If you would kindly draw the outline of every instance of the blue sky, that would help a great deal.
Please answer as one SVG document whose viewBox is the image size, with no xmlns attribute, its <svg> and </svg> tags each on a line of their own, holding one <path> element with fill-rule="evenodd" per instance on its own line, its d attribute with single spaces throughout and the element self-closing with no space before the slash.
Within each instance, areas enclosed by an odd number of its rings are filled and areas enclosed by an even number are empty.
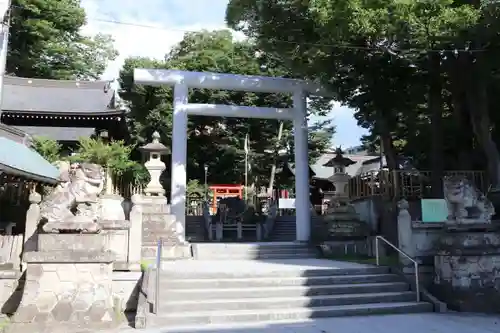
<svg viewBox="0 0 500 333">
<path fill-rule="evenodd" d="M 111 34 L 115 40 L 115 46 L 120 53 L 119 58 L 109 65 L 103 77 L 105 79 L 112 79 L 117 77 L 124 59 L 130 56 L 147 56 L 161 59 L 170 49 L 174 45 L 179 42 L 186 31 L 194 31 L 204 29 L 212 30 L 225 28 L 224 20 L 225 10 L 228 0 L 86 0 L 82 0 L 82 5 L 86 9 L 88 17 L 88 25 L 83 29 L 85 33 L 91 34 L 102 33 Z M 347 147 L 359 144 L 359 137 L 366 132 L 358 127 L 350 109 L 336 105 L 329 116 L 337 126 L 337 132 L 333 141 L 335 146 Z M 132 24 L 121 24 L 111 23 L 105 21 L 116 21 Z M 236 34 L 236 38 L 243 38 L 241 34 Z"/>
</svg>

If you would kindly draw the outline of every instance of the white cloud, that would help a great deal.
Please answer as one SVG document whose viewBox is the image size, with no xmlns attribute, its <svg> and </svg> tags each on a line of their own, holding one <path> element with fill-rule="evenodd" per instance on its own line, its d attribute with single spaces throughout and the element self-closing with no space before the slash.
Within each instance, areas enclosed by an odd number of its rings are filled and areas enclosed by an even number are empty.
<svg viewBox="0 0 500 333">
<path fill-rule="evenodd" d="M 167 26 L 164 22 L 173 22 L 168 18 L 171 14 L 168 10 L 169 6 L 159 5 L 160 1 L 152 1 L 158 5 L 154 7 L 145 7 L 139 2 L 132 0 L 83 0 L 81 5 L 85 8 L 89 21 L 82 31 L 84 34 L 93 35 L 99 33 L 110 34 L 115 39 L 115 48 L 119 51 L 119 56 L 115 61 L 111 62 L 103 75 L 102 79 L 112 79 L 118 77 L 118 73 L 126 58 L 133 56 L 142 56 L 162 59 L 174 45 L 181 41 L 185 33 L 192 31 L 226 29 L 224 22 L 195 22 L 191 24 L 174 26 Z M 187 2 L 184 2 L 185 12 L 176 11 L 178 21 L 187 21 L 184 19 L 178 19 L 182 16 L 189 16 L 190 11 Z M 242 35 L 235 32 L 235 38 L 241 39 Z M 116 6 L 109 5 L 115 2 Z M 109 11 L 110 6 L 114 11 Z M 114 23 L 105 21 L 114 21 Z"/>
<path fill-rule="evenodd" d="M 118 58 L 109 64 L 102 78 L 108 80 L 117 78 L 121 67 L 126 58 L 132 56 L 142 56 L 163 59 L 164 55 L 176 44 L 181 41 L 185 32 L 190 31 L 225 29 L 224 14 L 228 0 L 145 0 L 141 1 L 133 0 L 82 0 L 81 5 L 85 8 L 89 22 L 83 29 L 83 33 L 91 35 L 99 33 L 110 34 L 115 40 L 115 46 L 120 54 Z M 334 138 L 335 144 L 345 147 L 359 144 L 359 137 L 367 132 L 363 129 L 359 128 L 353 116 L 353 110 L 342 106 L 338 103 L 334 103 L 331 113 L 326 118 L 333 119 L 338 128 Z M 235 33 L 235 38 L 240 39 L 244 38 L 242 34 Z M 106 21 L 115 21 L 129 24 L 110 23 Z M 310 119 L 314 122 L 322 119 L 321 118 Z"/>
</svg>

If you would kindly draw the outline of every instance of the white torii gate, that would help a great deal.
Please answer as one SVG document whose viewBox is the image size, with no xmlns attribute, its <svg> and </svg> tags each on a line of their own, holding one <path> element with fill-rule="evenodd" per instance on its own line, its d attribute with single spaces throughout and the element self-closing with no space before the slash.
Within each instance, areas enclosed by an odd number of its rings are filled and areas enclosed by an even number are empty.
<svg viewBox="0 0 500 333">
<path fill-rule="evenodd" d="M 332 96 L 328 92 L 316 85 L 301 80 L 271 77 L 183 71 L 175 70 L 149 69 L 134 69 L 134 80 L 136 84 L 156 86 L 167 85 L 174 87 L 173 117 L 172 150 L 171 185 L 171 210 L 176 220 L 176 230 L 181 239 L 185 240 L 185 219 L 186 185 L 187 135 L 188 115 L 276 119 L 293 121 L 294 129 L 295 162 L 296 210 L 296 241 L 308 241 L 310 237 L 310 215 L 307 114 L 306 105 L 306 98 L 309 94 L 319 96 Z M 293 108 L 281 109 L 277 108 L 188 103 L 188 88 L 196 88 L 271 93 L 293 93 Z"/>
</svg>

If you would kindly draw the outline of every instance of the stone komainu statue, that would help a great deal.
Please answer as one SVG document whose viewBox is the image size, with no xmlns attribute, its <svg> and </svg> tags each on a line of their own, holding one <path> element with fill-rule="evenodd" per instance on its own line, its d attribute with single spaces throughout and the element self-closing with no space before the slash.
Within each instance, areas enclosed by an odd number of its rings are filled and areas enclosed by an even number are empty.
<svg viewBox="0 0 500 333">
<path fill-rule="evenodd" d="M 97 222 L 99 209 L 98 204 L 98 195 L 102 192 L 104 185 L 103 168 L 97 164 L 85 163 L 80 164 L 72 164 L 65 184 L 57 187 L 40 203 L 41 217 L 42 222 L 66 222 L 72 219 L 76 216 L 87 216 L 89 221 Z"/>
<path fill-rule="evenodd" d="M 494 207 L 490 200 L 467 179 L 463 177 L 454 176 L 450 177 L 445 177 L 443 181 L 444 189 L 444 195 L 448 208 L 448 221 L 454 221 L 457 223 L 490 223 L 492 217 L 495 213 Z"/>
</svg>

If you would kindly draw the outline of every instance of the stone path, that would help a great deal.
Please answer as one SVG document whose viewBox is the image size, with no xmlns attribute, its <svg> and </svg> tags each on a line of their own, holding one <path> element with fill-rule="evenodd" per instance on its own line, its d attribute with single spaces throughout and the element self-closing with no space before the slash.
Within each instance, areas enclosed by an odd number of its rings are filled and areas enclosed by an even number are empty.
<svg viewBox="0 0 500 333">
<path fill-rule="evenodd" d="M 142 330 L 126 329 L 120 330 L 119 333 L 246 333 L 404 333 L 500 333 L 500 316 L 492 316 L 458 313 L 447 313 L 443 314 L 429 313 L 425 314 L 393 315 L 341 318 L 333 318 L 312 320 L 304 322 L 288 323 L 273 323 L 254 325 L 243 325 L 200 327 L 188 327 L 180 329 L 157 328 Z"/>
</svg>

